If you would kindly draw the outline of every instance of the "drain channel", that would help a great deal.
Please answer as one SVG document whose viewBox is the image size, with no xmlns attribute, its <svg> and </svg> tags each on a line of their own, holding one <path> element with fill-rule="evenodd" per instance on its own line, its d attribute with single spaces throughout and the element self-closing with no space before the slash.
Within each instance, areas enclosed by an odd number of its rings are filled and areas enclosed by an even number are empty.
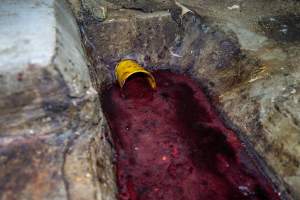
<svg viewBox="0 0 300 200">
<path fill-rule="evenodd" d="M 216 114 L 199 86 L 187 76 L 164 71 L 157 71 L 153 73 L 157 84 L 157 90 L 151 89 L 146 79 L 138 74 L 127 80 L 125 86 L 121 89 L 116 84 L 104 91 L 102 99 L 102 105 L 112 133 L 117 153 L 117 178 L 120 200 L 199 200 L 259 200 L 280 199 L 268 182 L 251 163 L 250 159 L 245 153 L 245 149 L 234 133 L 225 127 Z"/>
</svg>

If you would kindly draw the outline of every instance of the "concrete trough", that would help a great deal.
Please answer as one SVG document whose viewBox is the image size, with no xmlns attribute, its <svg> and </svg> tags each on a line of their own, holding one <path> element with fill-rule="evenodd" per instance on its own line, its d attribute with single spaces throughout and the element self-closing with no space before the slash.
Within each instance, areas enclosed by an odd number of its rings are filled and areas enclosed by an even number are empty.
<svg viewBox="0 0 300 200">
<path fill-rule="evenodd" d="M 265 11 L 261 1 L 233 6 L 225 2 L 183 1 L 153 1 L 136 3 L 129 1 L 125 4 L 119 1 L 68 1 L 44 0 L 4 1 L 0 4 L 0 175 L 0 199 L 116 199 L 118 190 L 116 185 L 115 152 L 110 130 L 101 107 L 101 92 L 116 81 L 113 72 L 116 63 L 124 58 L 134 59 L 151 70 L 166 69 L 192 77 L 204 90 L 211 103 L 227 127 L 235 131 L 240 140 L 246 145 L 247 152 L 260 171 L 274 186 L 282 199 L 299 199 L 299 120 L 299 62 L 300 48 L 295 26 L 298 18 L 297 2 L 275 3 L 270 10 Z M 293 32 L 287 32 L 288 40 L 282 31 L 284 27 Z M 255 16 L 249 11 L 256 9 Z"/>
</svg>

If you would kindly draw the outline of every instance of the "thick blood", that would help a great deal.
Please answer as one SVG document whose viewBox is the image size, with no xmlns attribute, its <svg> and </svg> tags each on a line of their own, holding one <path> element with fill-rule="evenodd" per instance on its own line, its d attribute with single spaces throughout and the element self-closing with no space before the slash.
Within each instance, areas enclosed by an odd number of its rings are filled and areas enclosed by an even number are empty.
<svg viewBox="0 0 300 200">
<path fill-rule="evenodd" d="M 150 88 L 145 78 L 141 75 L 133 76 L 127 82 L 122 90 L 116 85 L 106 90 L 102 98 L 103 102 L 103 108 L 112 132 L 117 154 L 117 179 L 120 200 L 257 200 L 275 200 L 280 198 L 272 187 L 259 172 L 245 151 L 244 147 L 233 132 L 224 126 L 212 108 L 208 100 L 199 86 L 187 76 L 157 70 L 154 74 L 158 86 L 155 91 Z"/>
</svg>

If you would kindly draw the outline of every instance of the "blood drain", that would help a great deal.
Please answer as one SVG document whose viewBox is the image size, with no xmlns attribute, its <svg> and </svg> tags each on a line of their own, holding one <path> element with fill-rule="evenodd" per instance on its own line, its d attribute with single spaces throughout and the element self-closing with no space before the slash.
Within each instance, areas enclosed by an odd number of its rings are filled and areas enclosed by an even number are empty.
<svg viewBox="0 0 300 200">
<path fill-rule="evenodd" d="M 104 91 L 102 105 L 112 133 L 117 154 L 117 180 L 120 200 L 272 200 L 280 199 L 270 184 L 255 166 L 245 151 L 244 147 L 233 132 L 223 125 L 199 86 L 187 76 L 164 71 L 157 71 L 153 73 L 157 84 L 156 90 L 151 89 L 147 80 L 140 74 L 135 75 L 128 79 L 122 89 L 116 84 Z"/>
</svg>

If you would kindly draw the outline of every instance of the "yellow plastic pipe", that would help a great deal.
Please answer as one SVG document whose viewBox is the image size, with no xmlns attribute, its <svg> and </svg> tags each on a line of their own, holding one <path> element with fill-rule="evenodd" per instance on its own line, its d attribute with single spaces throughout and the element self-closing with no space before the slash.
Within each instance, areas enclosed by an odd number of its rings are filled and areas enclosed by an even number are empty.
<svg viewBox="0 0 300 200">
<path fill-rule="evenodd" d="M 123 60 L 119 62 L 116 66 L 115 71 L 115 75 L 119 84 L 121 88 L 123 87 L 127 79 L 132 75 L 138 73 L 142 73 L 147 75 L 147 79 L 152 89 L 155 89 L 156 87 L 156 83 L 155 79 L 152 74 L 141 66 L 135 61 L 134 60 L 126 59 L 128 60 Z"/>
</svg>

